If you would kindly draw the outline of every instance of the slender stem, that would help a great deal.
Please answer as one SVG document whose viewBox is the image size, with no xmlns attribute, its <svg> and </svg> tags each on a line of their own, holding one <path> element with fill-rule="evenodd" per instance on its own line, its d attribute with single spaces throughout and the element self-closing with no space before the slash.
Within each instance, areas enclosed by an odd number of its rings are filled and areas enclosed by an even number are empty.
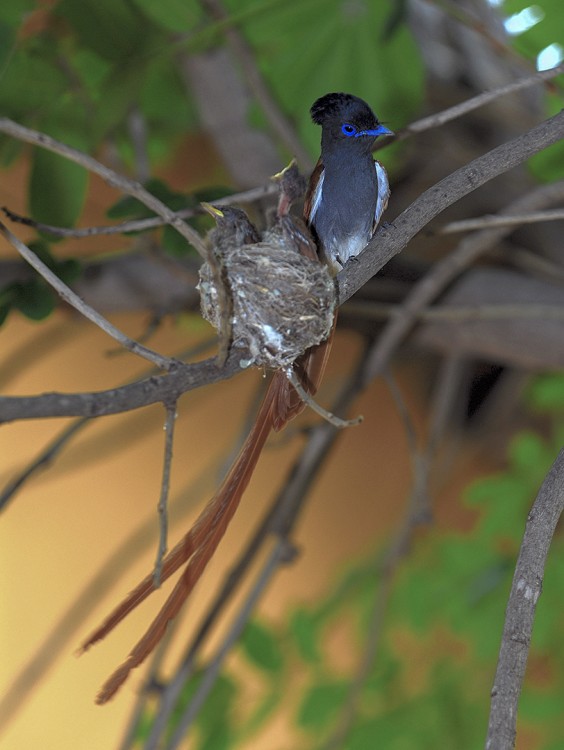
<svg viewBox="0 0 564 750">
<path fill-rule="evenodd" d="M 252 613 L 272 578 L 282 564 L 292 559 L 296 551 L 287 538 L 280 538 L 274 548 L 266 562 L 262 567 L 252 588 L 238 612 L 228 632 L 216 654 L 207 667 L 195 694 L 181 716 L 175 731 L 170 741 L 166 746 L 166 750 L 174 750 L 179 747 L 197 716 L 214 685 L 227 656 L 240 636 Z"/>
<path fill-rule="evenodd" d="M 398 132 L 397 138 L 401 140 L 411 135 L 425 131 L 447 123 L 502 97 L 548 81 L 564 73 L 564 62 L 548 70 L 539 72 L 489 91 L 484 92 L 451 107 L 414 122 Z"/>
<path fill-rule="evenodd" d="M 173 370 L 179 363 L 172 359 L 159 354 L 133 340 L 112 324 L 103 316 L 87 304 L 56 275 L 31 249 L 17 238 L 5 225 L 0 222 L 0 232 L 20 254 L 66 302 L 110 336 L 131 352 L 140 356 L 165 370 Z"/>
<path fill-rule="evenodd" d="M 329 423 L 335 427 L 342 429 L 360 424 L 363 420 L 362 415 L 353 419 L 343 419 L 335 415 L 318 404 L 312 397 L 303 387 L 301 383 L 291 367 L 286 370 L 286 376 L 304 403 L 312 409 L 316 413 Z"/>
<path fill-rule="evenodd" d="M 176 401 L 166 405 L 166 418 L 164 427 L 165 435 L 165 441 L 161 490 L 157 509 L 159 520 L 159 541 L 153 577 L 155 587 L 159 587 L 161 582 L 162 563 L 167 550 L 168 524 L 168 500 L 170 485 L 170 477 L 173 453 L 174 429 L 177 416 L 177 406 Z"/>
<path fill-rule="evenodd" d="M 112 225 L 97 226 L 77 228 L 60 227 L 46 224 L 18 214 L 5 207 L 0 208 L 10 220 L 36 229 L 42 232 L 61 237 L 72 238 L 81 238 L 102 235 L 124 234 L 130 232 L 139 232 L 160 227 L 168 223 L 168 220 L 159 216 L 127 221 Z M 263 185 L 213 200 L 213 205 L 222 206 L 238 203 L 248 203 L 256 201 L 278 192 L 278 187 L 273 181 Z M 176 218 L 184 219 L 203 214 L 203 208 L 185 208 L 173 213 Z"/>
<path fill-rule="evenodd" d="M 559 520 L 564 510 L 564 452 L 563 448 L 546 476 L 528 517 L 507 606 L 498 663 L 491 694 L 491 704 L 488 730 L 485 745 L 485 750 L 513 750 L 515 744 L 518 703 L 525 674 L 537 603 L 542 592 L 545 564 L 549 549 Z"/>
<path fill-rule="evenodd" d="M 168 207 L 144 188 L 140 183 L 124 177 L 85 153 L 60 142 L 45 134 L 23 126 L 7 118 L 0 118 L 0 131 L 17 139 L 46 149 L 60 155 L 98 175 L 108 184 L 137 199 L 161 217 L 165 222 L 170 224 L 199 252 L 201 256 L 205 258 L 205 245 L 199 234 L 181 219 Z"/>
<path fill-rule="evenodd" d="M 498 227 L 516 227 L 527 224 L 555 221 L 564 219 L 564 209 L 553 209 L 555 210 L 540 211 L 532 212 L 528 214 L 521 214 L 517 216 L 495 215 L 490 215 L 457 221 L 452 222 L 444 226 L 439 230 L 438 234 L 447 234 L 472 231 L 489 228 Z"/>
</svg>

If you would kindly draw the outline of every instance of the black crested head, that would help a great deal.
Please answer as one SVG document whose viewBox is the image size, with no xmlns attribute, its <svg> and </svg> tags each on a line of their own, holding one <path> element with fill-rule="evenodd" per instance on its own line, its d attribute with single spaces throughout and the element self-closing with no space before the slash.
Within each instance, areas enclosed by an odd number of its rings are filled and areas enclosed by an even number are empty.
<svg viewBox="0 0 564 750">
<path fill-rule="evenodd" d="M 360 98 L 350 94 L 344 93 L 329 93 L 315 101 L 310 111 L 313 122 L 321 126 L 335 120 L 354 120 L 356 125 L 364 129 L 370 128 L 378 124 L 378 120 L 367 103 Z"/>
<path fill-rule="evenodd" d="M 327 148 L 339 142 L 347 141 L 358 144 L 361 149 L 367 149 L 379 135 L 393 134 L 389 130 L 379 123 L 378 119 L 366 102 L 358 97 L 345 93 L 329 93 L 315 101 L 310 111 L 313 122 L 323 128 L 322 145 Z"/>
</svg>

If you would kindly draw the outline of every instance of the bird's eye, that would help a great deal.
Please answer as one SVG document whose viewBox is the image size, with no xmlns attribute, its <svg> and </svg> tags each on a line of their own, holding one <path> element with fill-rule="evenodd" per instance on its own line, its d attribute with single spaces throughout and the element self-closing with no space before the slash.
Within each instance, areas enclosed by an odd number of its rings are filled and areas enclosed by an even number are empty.
<svg viewBox="0 0 564 750">
<path fill-rule="evenodd" d="M 357 132 L 355 127 L 348 123 L 346 123 L 342 125 L 341 130 L 344 135 L 348 137 L 353 135 Z"/>
</svg>

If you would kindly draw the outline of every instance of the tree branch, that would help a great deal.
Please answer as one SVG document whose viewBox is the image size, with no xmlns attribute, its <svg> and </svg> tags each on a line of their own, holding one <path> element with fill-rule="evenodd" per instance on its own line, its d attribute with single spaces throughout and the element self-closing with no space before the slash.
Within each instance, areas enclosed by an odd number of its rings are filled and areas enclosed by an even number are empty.
<svg viewBox="0 0 564 750">
<path fill-rule="evenodd" d="M 97 226 L 74 228 L 55 226 L 36 221 L 29 217 L 20 215 L 5 207 L 0 208 L 11 221 L 35 228 L 39 231 L 55 236 L 67 238 L 82 238 L 101 235 L 111 235 L 145 231 L 167 225 L 168 220 L 159 216 L 131 220 L 112 225 Z M 279 189 L 277 184 L 271 181 L 262 185 L 213 200 L 213 204 L 217 206 L 231 205 L 237 203 L 248 203 L 260 200 L 268 196 L 277 194 Z M 199 208 L 187 208 L 174 212 L 175 217 L 181 219 L 191 218 L 203 214 L 203 209 Z"/>
<path fill-rule="evenodd" d="M 251 539 L 228 575 L 222 588 L 217 594 L 186 652 L 176 672 L 161 695 L 150 736 L 144 750 L 156 750 L 184 686 L 194 670 L 197 657 L 214 624 L 233 596 L 247 571 L 270 535 L 288 541 L 306 500 L 310 488 L 340 433 L 326 421 L 322 421 L 311 430 L 308 440 L 288 474 L 288 478 Z M 334 411 L 345 412 L 359 392 L 364 381 L 363 370 L 367 361 L 367 351 L 365 351 L 334 404 Z"/>
<path fill-rule="evenodd" d="M 440 228 L 437 234 L 446 234 L 466 232 L 497 227 L 518 227 L 527 224 L 564 220 L 564 209 L 553 209 L 553 210 L 530 212 L 532 213 L 515 216 L 491 215 L 455 221 L 449 223 Z"/>
<path fill-rule="evenodd" d="M 191 227 L 178 217 L 176 213 L 145 189 L 140 183 L 122 176 L 90 156 L 78 150 L 60 142 L 46 134 L 27 128 L 7 118 L 0 118 L 0 131 L 17 139 L 48 150 L 60 155 L 98 175 L 108 184 L 135 198 L 152 210 L 167 223 L 171 225 L 205 258 L 205 245 L 199 234 Z"/>
<path fill-rule="evenodd" d="M 422 194 L 388 227 L 381 227 L 355 263 L 350 263 L 337 277 L 340 304 L 347 300 L 391 259 L 403 249 L 413 237 L 443 210 L 488 181 L 526 160 L 532 155 L 564 138 L 564 112 L 560 112 L 524 134 L 496 148 L 459 169 Z M 99 416 L 118 413 L 168 399 L 173 400 L 186 391 L 231 377 L 241 369 L 239 363 L 246 353 L 240 350 L 231 353 L 224 367 L 219 369 L 213 360 L 180 367 L 178 371 L 161 378 L 156 377 L 124 387 L 96 393 L 56 394 L 27 397 L 0 397 L 0 421 L 59 416 Z"/>
<path fill-rule="evenodd" d="M 165 435 L 165 443 L 160 497 L 157 506 L 160 530 L 159 535 L 159 541 L 153 577 L 155 587 L 159 587 L 161 582 L 162 563 L 167 551 L 168 527 L 168 501 L 170 485 L 170 477 L 173 453 L 174 431 L 177 415 L 177 406 L 176 401 L 166 405 L 166 418 L 164 427 Z"/>
<path fill-rule="evenodd" d="M 161 355 L 133 340 L 113 325 L 103 316 L 87 304 L 73 291 L 25 244 L 14 235 L 0 221 L 0 232 L 20 254 L 60 296 L 63 300 L 113 338 L 125 348 L 135 354 L 142 357 L 162 369 L 169 370 L 175 368 L 178 363 L 171 358 Z"/>
<path fill-rule="evenodd" d="M 400 130 L 396 135 L 396 140 L 402 140 L 410 136 L 442 125 L 490 103 L 508 94 L 517 92 L 538 84 L 546 82 L 564 73 L 564 62 L 557 66 L 548 70 L 538 72 L 533 75 L 525 77 L 495 89 L 481 93 L 456 105 L 421 119 Z"/>
<path fill-rule="evenodd" d="M 465 238 L 455 250 L 434 266 L 428 274 L 412 288 L 403 303 L 400 312 L 390 320 L 382 334 L 374 351 L 371 370 L 371 379 L 382 372 L 405 335 L 409 332 L 420 311 L 441 293 L 452 280 L 494 244 L 510 233 L 511 228 L 498 228 L 481 231 Z M 508 214 L 518 213 L 562 198 L 564 194 L 564 181 L 549 185 L 542 186 L 512 203 L 507 209 Z M 561 113 L 562 124 L 564 124 L 564 113 Z"/>
<path fill-rule="evenodd" d="M 348 265 L 337 277 L 340 305 L 344 302 L 406 246 L 411 239 L 434 218 L 448 207 L 487 182 L 524 162 L 533 155 L 564 138 L 564 110 L 525 133 L 497 147 L 457 170 L 423 193 L 389 226 L 380 226 L 372 240 L 358 257 L 357 262 Z"/>
<path fill-rule="evenodd" d="M 497 668 L 491 695 L 492 696 L 488 730 L 485 746 L 485 750 L 513 750 L 515 744 L 517 709 L 526 667 L 537 602 L 542 591 L 545 563 L 557 523 L 564 509 L 564 448 L 559 454 L 545 479 L 529 514 L 516 568 L 506 611 L 503 633 Z"/>
</svg>

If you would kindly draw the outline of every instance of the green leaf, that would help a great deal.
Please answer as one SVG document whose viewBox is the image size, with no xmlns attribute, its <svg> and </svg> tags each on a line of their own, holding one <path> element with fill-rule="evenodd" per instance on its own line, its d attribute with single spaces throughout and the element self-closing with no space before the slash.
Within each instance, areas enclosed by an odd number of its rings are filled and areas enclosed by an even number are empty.
<svg viewBox="0 0 564 750">
<path fill-rule="evenodd" d="M 273 631 L 255 621 L 251 621 L 247 625 L 242 635 L 240 642 L 243 652 L 249 662 L 264 671 L 274 673 L 278 673 L 282 670 L 284 662 L 284 658 L 278 641 Z"/>
<path fill-rule="evenodd" d="M 8 24 L 14 27 L 19 27 L 27 15 L 33 10 L 36 5 L 35 0 L 3 0 L 0 4 L 0 22 Z"/>
<path fill-rule="evenodd" d="M 108 60 L 126 62 L 131 62 L 132 58 L 139 58 L 145 53 L 155 50 L 158 37 L 149 21 L 125 0 L 67 0 L 63 0 L 56 5 L 55 13 L 65 19 L 75 32 L 81 46 Z"/>
<path fill-rule="evenodd" d="M 82 85 L 93 99 L 97 99 L 100 94 L 105 95 L 106 91 L 100 89 L 104 86 L 104 82 L 116 73 L 114 66 L 108 61 L 89 49 L 83 48 L 78 48 L 73 53 L 69 61 L 72 66 L 73 70 L 79 78 Z"/>
<path fill-rule="evenodd" d="M 56 305 L 56 297 L 54 291 L 43 280 L 38 278 L 28 282 L 20 284 L 17 292 L 17 296 L 14 305 L 24 315 L 32 320 L 38 321 L 46 318 L 52 313 Z"/>
<path fill-rule="evenodd" d="M 519 702 L 519 706 L 520 714 L 523 719 L 540 723 L 551 723 L 555 718 L 562 716 L 562 697 L 559 693 L 547 689 L 541 690 L 532 687 L 524 690 Z"/>
<path fill-rule="evenodd" d="M 4 71 L 4 67 L 10 59 L 14 51 L 14 46 L 16 42 L 16 31 L 15 27 L 1 20 L 0 21 L 0 76 Z"/>
<path fill-rule="evenodd" d="M 542 439 L 539 435 L 531 431 L 523 431 L 511 440 L 508 453 L 513 467 L 522 479 L 526 481 L 531 492 L 535 490 L 537 485 L 543 478 L 554 457 L 552 450 Z"/>
<path fill-rule="evenodd" d="M 224 715 L 216 715 L 213 725 L 202 735 L 197 745 L 198 750 L 228 750 L 233 747 L 233 741 L 232 732 Z"/>
<path fill-rule="evenodd" d="M 168 31 L 177 32 L 188 32 L 193 30 L 197 22 L 199 22 L 202 16 L 200 5 L 189 0 L 159 0 L 159 2 L 154 2 L 154 0 L 133 0 L 133 3 L 150 19 L 161 26 Z"/>
<path fill-rule="evenodd" d="M 19 283 L 11 283 L 0 290 L 0 326 L 4 323 L 10 311 L 16 302 L 20 285 Z"/>
<path fill-rule="evenodd" d="M 343 681 L 317 683 L 309 688 L 306 692 L 298 711 L 297 722 L 299 726 L 310 731 L 318 731 L 325 728 L 335 720 L 346 699 L 349 687 L 347 683 Z"/>
<path fill-rule="evenodd" d="M 297 648 L 302 659 L 306 662 L 312 664 L 319 664 L 322 658 L 319 648 L 319 640 L 320 636 L 316 625 L 316 621 L 307 610 L 300 608 L 295 611 L 291 617 L 289 624 L 290 630 L 295 640 Z"/>
<path fill-rule="evenodd" d="M 62 72 L 57 68 L 52 59 L 53 51 L 49 52 L 47 43 L 40 38 L 31 40 L 27 45 L 18 48 L 3 72 L 1 82 L 2 113 L 20 120 L 26 118 L 30 112 L 40 112 L 44 114 L 60 97 L 65 95 L 68 89 L 68 82 Z"/>
<path fill-rule="evenodd" d="M 4 323 L 11 309 L 11 304 L 0 302 L 0 327 Z"/>
<path fill-rule="evenodd" d="M 195 107 L 187 95 L 186 86 L 177 69 L 171 65 L 169 60 L 165 58 L 161 61 L 157 60 L 149 67 L 143 80 L 139 95 L 139 104 L 143 113 L 151 123 L 158 123 L 160 130 L 179 133 L 189 131 L 197 121 L 197 113 Z"/>
<path fill-rule="evenodd" d="M 166 225 L 163 230 L 162 239 L 163 246 L 166 252 L 173 257 L 182 258 L 189 254 L 193 254 L 194 250 L 184 237 L 173 227 L 169 225 Z"/>
<path fill-rule="evenodd" d="M 58 226 L 69 227 L 73 226 L 79 217 L 83 208 L 88 182 L 88 172 L 82 167 L 73 163 L 59 155 L 40 148 L 35 148 L 33 154 L 29 193 L 29 205 L 31 214 L 37 221 Z"/>
<path fill-rule="evenodd" d="M 529 387 L 528 394 L 528 399 L 533 408 L 543 411 L 551 412 L 555 410 L 560 410 L 564 408 L 564 374 L 560 372 L 555 373 L 546 373 L 535 378 Z"/>
<path fill-rule="evenodd" d="M 209 695 L 207 700 L 200 710 L 197 720 L 198 725 L 206 736 L 212 735 L 218 726 L 218 717 L 221 717 L 221 721 L 225 727 L 227 725 L 232 711 L 234 699 L 237 694 L 237 688 L 236 684 L 229 676 L 222 674 L 217 679 L 212 690 Z"/>
<path fill-rule="evenodd" d="M 417 110 L 421 102 L 425 73 L 416 45 L 406 25 L 398 26 L 390 40 L 382 41 L 389 18 L 390 4 L 386 2 L 345 3 L 340 0 L 303 0 L 299 3 L 255 3 L 247 17 L 243 17 L 240 0 L 228 0 L 227 4 L 233 15 L 240 14 L 238 24 L 255 50 L 261 71 L 284 110 L 294 120 L 300 135 L 315 155 L 319 150 L 319 129 L 312 124 L 309 117 L 309 108 L 315 99 L 329 91 L 351 91 L 367 100 L 374 108 L 377 114 L 393 128 L 405 123 Z"/>
<path fill-rule="evenodd" d="M 139 717 L 135 728 L 134 739 L 136 742 L 143 743 L 150 735 L 154 722 L 154 717 L 145 709 Z"/>
</svg>

